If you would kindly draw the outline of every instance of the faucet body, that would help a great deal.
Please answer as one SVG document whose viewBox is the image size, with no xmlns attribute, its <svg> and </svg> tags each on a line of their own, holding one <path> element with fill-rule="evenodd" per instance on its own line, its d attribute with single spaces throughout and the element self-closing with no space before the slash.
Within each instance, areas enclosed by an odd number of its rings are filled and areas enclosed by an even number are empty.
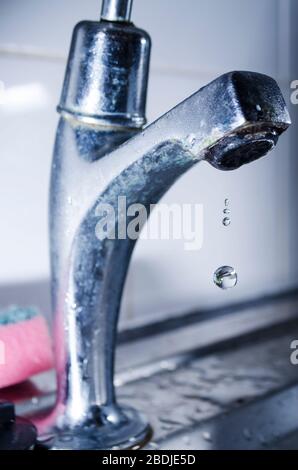
<svg viewBox="0 0 298 470">
<path fill-rule="evenodd" d="M 54 340 L 58 387 L 56 407 L 50 415 L 39 423 L 41 434 L 50 432 L 52 448 L 98 448 L 127 447 L 142 443 L 151 432 L 146 420 L 133 410 L 117 404 L 113 383 L 116 331 L 122 292 L 130 259 L 136 241 L 121 232 L 123 220 L 126 216 L 126 229 L 131 219 L 126 214 L 127 208 L 135 204 L 142 204 L 147 208 L 156 203 L 180 176 L 203 159 L 221 170 L 235 169 L 264 155 L 276 144 L 279 136 L 291 122 L 278 86 L 270 77 L 250 72 L 233 72 L 220 77 L 181 103 L 143 130 L 150 45 L 149 36 L 126 21 L 119 23 L 105 21 L 80 23 L 75 29 L 59 110 L 61 115 L 58 126 L 52 168 L 50 198 L 50 227 L 53 313 L 52 324 Z M 98 237 L 98 224 L 106 207 L 112 207 L 116 216 L 108 237 Z M 119 211 L 119 197 L 126 197 L 126 206 Z M 63 437 L 70 434 L 72 439 L 67 442 Z"/>
</svg>

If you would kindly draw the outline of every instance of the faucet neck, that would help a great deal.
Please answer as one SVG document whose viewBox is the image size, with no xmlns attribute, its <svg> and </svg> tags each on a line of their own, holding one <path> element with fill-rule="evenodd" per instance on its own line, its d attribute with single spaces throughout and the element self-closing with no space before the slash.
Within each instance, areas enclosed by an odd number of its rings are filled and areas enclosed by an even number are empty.
<svg viewBox="0 0 298 470">
<path fill-rule="evenodd" d="M 101 19 L 109 21 L 125 22 L 129 22 L 130 20 L 132 5 L 132 0 L 103 0 L 102 5 L 101 15 Z"/>
</svg>

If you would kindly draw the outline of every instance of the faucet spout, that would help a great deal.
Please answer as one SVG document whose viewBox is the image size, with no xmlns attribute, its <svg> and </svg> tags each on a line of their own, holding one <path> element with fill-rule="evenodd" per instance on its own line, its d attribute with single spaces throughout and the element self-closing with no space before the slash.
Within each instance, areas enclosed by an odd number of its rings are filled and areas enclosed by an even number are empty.
<svg viewBox="0 0 298 470">
<path fill-rule="evenodd" d="M 250 72 L 234 72 L 223 75 L 191 96 L 143 130 L 150 41 L 148 36 L 129 22 L 81 22 L 75 30 L 61 101 L 58 109 L 61 115 L 57 132 L 52 168 L 50 196 L 50 232 L 52 281 L 53 327 L 58 389 L 56 406 L 51 415 L 38 424 L 42 433 L 51 430 L 51 446 L 57 448 L 111 448 L 116 445 L 121 448 L 141 445 L 151 432 L 146 420 L 131 408 L 120 406 L 116 400 L 113 382 L 116 333 L 122 293 L 130 258 L 137 238 L 128 235 L 131 212 L 126 211 L 141 203 L 147 210 L 160 199 L 179 177 L 200 161 L 206 161 L 220 170 L 233 170 L 266 154 L 277 142 L 279 136 L 290 125 L 290 118 L 281 93 L 275 81 L 267 76 Z M 104 2 L 108 5 L 127 5 L 131 2 Z M 105 218 L 110 210 L 113 214 L 112 223 Z M 77 48 L 83 48 L 86 54 L 76 53 Z M 65 434 L 71 435 L 66 444 Z M 97 66 L 96 60 L 101 61 L 101 67 Z M 125 198 L 125 205 L 118 204 Z"/>
</svg>

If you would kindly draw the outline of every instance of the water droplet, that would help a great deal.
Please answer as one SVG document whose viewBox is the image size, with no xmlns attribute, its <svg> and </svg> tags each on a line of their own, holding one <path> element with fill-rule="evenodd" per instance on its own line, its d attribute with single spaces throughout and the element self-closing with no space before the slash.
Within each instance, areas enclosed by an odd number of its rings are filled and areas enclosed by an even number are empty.
<svg viewBox="0 0 298 470">
<path fill-rule="evenodd" d="M 230 209 L 227 208 L 223 210 L 223 213 L 226 214 L 230 214 Z"/>
<path fill-rule="evenodd" d="M 225 206 L 227 207 L 229 204 L 229 199 L 226 198 L 224 202 Z"/>
<path fill-rule="evenodd" d="M 262 111 L 262 109 L 260 105 L 258 104 L 256 105 L 256 109 L 258 112 Z"/>
<path fill-rule="evenodd" d="M 231 219 L 229 217 L 225 217 L 222 222 L 225 227 L 229 226 L 231 223 Z"/>
<path fill-rule="evenodd" d="M 215 284 L 222 289 L 226 290 L 227 289 L 235 287 L 238 279 L 237 274 L 234 268 L 229 266 L 222 266 L 217 269 L 214 273 L 213 279 Z"/>
<path fill-rule="evenodd" d="M 196 142 L 196 136 L 193 134 L 189 134 L 187 137 L 187 141 L 190 146 L 191 149 L 195 144 Z"/>
</svg>

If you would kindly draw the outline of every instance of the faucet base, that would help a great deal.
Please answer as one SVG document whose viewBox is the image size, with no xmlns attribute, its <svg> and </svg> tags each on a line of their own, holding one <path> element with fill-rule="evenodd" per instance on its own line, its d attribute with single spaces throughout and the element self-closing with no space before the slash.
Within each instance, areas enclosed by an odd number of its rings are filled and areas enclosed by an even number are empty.
<svg viewBox="0 0 298 470">
<path fill-rule="evenodd" d="M 133 449 L 138 449 L 146 445 L 152 436 L 152 430 L 149 424 L 141 414 L 132 408 L 128 407 L 120 408 L 125 418 L 122 423 L 114 424 L 111 423 L 99 426 L 95 423 L 88 425 L 77 426 L 75 429 L 62 429 L 56 428 L 50 434 L 42 435 L 38 438 L 38 446 L 50 450 L 110 450 Z"/>
</svg>

